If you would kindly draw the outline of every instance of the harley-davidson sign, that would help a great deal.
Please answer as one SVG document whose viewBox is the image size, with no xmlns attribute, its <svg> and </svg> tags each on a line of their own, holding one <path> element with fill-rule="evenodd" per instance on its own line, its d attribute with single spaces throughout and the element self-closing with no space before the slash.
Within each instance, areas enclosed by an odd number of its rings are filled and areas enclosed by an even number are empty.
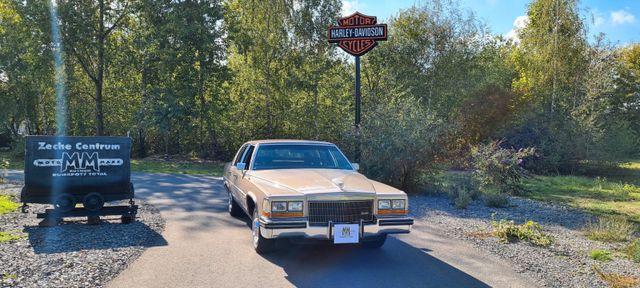
<svg viewBox="0 0 640 288">
<path fill-rule="evenodd" d="M 365 54 L 376 46 L 378 41 L 387 41 L 387 24 L 377 24 L 377 17 L 364 15 L 358 12 L 351 15 L 338 20 L 339 26 L 330 26 L 328 32 L 328 43 L 338 43 L 339 47 L 348 53 L 354 56 L 359 56 Z"/>
</svg>

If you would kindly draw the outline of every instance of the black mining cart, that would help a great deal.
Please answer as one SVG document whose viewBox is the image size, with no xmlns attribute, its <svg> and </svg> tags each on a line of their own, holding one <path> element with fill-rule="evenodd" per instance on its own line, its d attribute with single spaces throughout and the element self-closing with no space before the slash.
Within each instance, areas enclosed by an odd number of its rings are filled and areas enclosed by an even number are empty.
<svg viewBox="0 0 640 288">
<path fill-rule="evenodd" d="M 130 180 L 130 161 L 131 139 L 127 137 L 78 137 L 56 136 L 27 136 L 24 175 L 25 184 L 21 192 L 22 212 L 27 213 L 28 203 L 52 204 L 55 209 L 48 209 L 43 213 L 38 213 L 37 217 L 43 219 L 41 225 L 50 225 L 59 223 L 64 217 L 87 217 L 90 224 L 99 223 L 99 217 L 111 215 L 121 216 L 122 223 L 129 223 L 135 220 L 138 206 L 134 202 L 134 188 Z M 129 199 L 129 205 L 115 206 L 104 206 L 105 202 Z M 83 204 L 79 208 L 76 204 Z"/>
</svg>

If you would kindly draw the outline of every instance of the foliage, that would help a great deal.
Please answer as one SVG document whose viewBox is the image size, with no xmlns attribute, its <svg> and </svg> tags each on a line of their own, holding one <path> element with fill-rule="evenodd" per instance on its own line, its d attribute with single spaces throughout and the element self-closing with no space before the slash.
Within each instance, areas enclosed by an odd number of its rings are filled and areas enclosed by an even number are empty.
<svg viewBox="0 0 640 288">
<path fill-rule="evenodd" d="M 598 277 L 604 281 L 609 287 L 616 288 L 626 288 L 635 287 L 640 283 L 640 279 L 636 278 L 637 277 L 628 276 L 616 273 L 611 273 L 603 272 L 599 267 L 593 266 L 592 268 Z"/>
<path fill-rule="evenodd" d="M 442 146 L 438 145 L 439 141 L 445 137 L 449 126 L 425 109 L 420 109 L 420 103 L 416 101 L 398 99 L 379 107 L 374 111 L 370 111 L 369 115 L 362 130 L 363 164 L 363 171 L 369 176 L 411 191 L 415 189 L 418 183 L 420 169 L 434 169 L 433 163 L 435 158 L 443 153 Z"/>
<path fill-rule="evenodd" d="M 640 263 L 640 239 L 636 239 L 624 247 L 622 248 L 622 252 L 627 255 L 630 259 L 637 263 Z"/>
<path fill-rule="evenodd" d="M 457 209 L 462 209 L 466 208 L 471 201 L 476 198 L 478 193 L 472 187 L 461 185 L 460 186 L 454 185 L 456 186 L 451 186 L 447 192 L 449 198 Z"/>
<path fill-rule="evenodd" d="M 483 192 L 483 201 L 485 205 L 485 206 L 489 207 L 500 208 L 504 208 L 509 207 L 509 201 L 508 196 L 502 193 L 499 193 L 495 190 L 489 190 Z"/>
<path fill-rule="evenodd" d="M 530 242 L 535 245 L 546 247 L 553 243 L 553 238 L 542 231 L 542 226 L 536 222 L 530 220 L 522 224 L 517 225 L 512 221 L 504 219 L 497 221 L 494 213 L 491 223 L 494 229 L 493 234 L 495 236 L 503 243 L 511 243 L 517 240 Z"/>
<path fill-rule="evenodd" d="M 3 183 L 4 181 L 4 177 L 6 177 L 6 173 L 10 166 L 10 162 L 8 159 L 4 158 L 0 158 L 0 183 Z"/>
<path fill-rule="evenodd" d="M 12 201 L 8 196 L 0 195 L 0 214 L 11 212 L 15 210 L 19 207 L 19 204 Z"/>
<path fill-rule="evenodd" d="M 629 238 L 635 230 L 635 226 L 623 217 L 609 216 L 598 217 L 597 222 L 590 222 L 583 228 L 584 232 L 588 239 L 596 241 L 609 242 L 620 242 L 628 240 Z"/>
<path fill-rule="evenodd" d="M 585 21 L 580 17 L 578 0 L 533 0 L 528 9 L 529 24 L 519 34 L 519 44 L 488 32 L 485 24 L 450 0 L 426 1 L 402 11 L 388 20 L 390 38 L 366 55 L 362 60 L 362 130 L 355 136 L 353 125 L 353 62 L 326 41 L 326 27 L 335 24 L 341 10 L 341 0 L 217 1 L 64 0 L 55 7 L 48 1 L 0 0 L 0 104 L 0 135 L 8 135 L 16 153 L 22 153 L 22 135 L 51 135 L 66 128 L 68 135 L 130 135 L 134 142 L 133 155 L 142 158 L 152 155 L 194 155 L 203 159 L 228 161 L 241 143 L 254 138 L 306 138 L 336 142 L 355 161 L 356 139 L 362 142 L 361 170 L 369 176 L 411 191 L 419 189 L 430 176 L 450 167 L 468 168 L 469 148 L 477 145 L 480 152 L 490 139 L 505 138 L 483 159 L 472 160 L 485 170 L 477 175 L 486 199 L 507 199 L 501 194 L 517 194 L 523 191 L 512 156 L 535 146 L 536 155 L 526 157 L 525 168 L 542 174 L 579 173 L 583 161 L 614 161 L 640 155 L 640 44 L 619 48 L 602 37 L 587 42 Z M 56 84 L 53 57 L 56 50 L 62 51 L 64 77 Z M 61 26 L 62 46 L 51 36 L 52 23 Z M 64 101 L 56 103 L 55 90 L 64 86 Z M 59 10 L 59 19 L 51 19 L 54 7 Z M 14 165 L 20 165 L 19 157 L 9 157 Z"/>
<path fill-rule="evenodd" d="M 589 252 L 589 257 L 594 260 L 603 262 L 607 262 L 612 260 L 612 256 L 610 251 L 601 249 L 594 249 Z"/>
<path fill-rule="evenodd" d="M 518 150 L 501 148 L 501 141 L 494 141 L 484 145 L 475 146 L 471 149 L 471 153 L 474 178 L 480 190 L 485 193 L 518 195 L 523 193 L 522 178 L 526 175 L 524 170 L 521 166 L 521 162 L 526 158 L 531 156 L 535 153 L 533 148 L 522 149 Z"/>
</svg>

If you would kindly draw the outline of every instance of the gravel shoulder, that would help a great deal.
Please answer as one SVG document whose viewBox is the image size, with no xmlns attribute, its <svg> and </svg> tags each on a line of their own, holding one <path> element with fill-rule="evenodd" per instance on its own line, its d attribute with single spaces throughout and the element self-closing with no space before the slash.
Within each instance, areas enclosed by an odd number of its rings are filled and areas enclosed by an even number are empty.
<svg viewBox="0 0 640 288">
<path fill-rule="evenodd" d="M 594 218 L 585 212 L 560 205 L 545 203 L 517 197 L 510 197 L 512 208 L 487 208 L 479 201 L 474 201 L 465 209 L 456 209 L 444 195 L 430 196 L 419 195 L 410 197 L 410 210 L 418 222 L 425 222 L 438 227 L 450 237 L 466 241 L 482 251 L 496 255 L 511 265 L 518 273 L 522 273 L 537 281 L 537 285 L 549 287 L 608 287 L 593 271 L 594 266 L 608 273 L 615 273 L 640 278 L 640 266 L 621 256 L 615 258 L 609 262 L 600 262 L 589 258 L 589 251 L 593 249 L 605 249 L 613 252 L 621 248 L 623 244 L 615 243 L 603 243 L 589 240 L 583 235 L 581 228 Z M 531 219 L 543 225 L 543 230 L 554 238 L 554 243 L 546 248 L 537 246 L 524 242 L 505 244 L 499 242 L 497 238 L 488 235 L 492 228 L 491 224 L 492 214 L 497 219 L 513 220 L 518 224 Z"/>
<path fill-rule="evenodd" d="M 142 254 L 146 247 L 167 245 L 161 234 L 164 228 L 164 222 L 156 208 L 136 199 L 139 209 L 136 221 L 130 224 L 120 224 L 120 217 L 103 217 L 103 222 L 98 225 L 86 225 L 86 218 L 65 218 L 64 224 L 46 228 L 38 227 L 39 220 L 34 213 L 43 212 L 49 205 L 30 205 L 30 213 L 24 214 L 17 211 L 0 215 L 0 232 L 11 232 L 21 238 L 12 241 L 0 242 L 0 287 L 102 287 Z M 17 198 L 21 187 L 19 183 L 0 184 L 0 193 Z"/>
</svg>

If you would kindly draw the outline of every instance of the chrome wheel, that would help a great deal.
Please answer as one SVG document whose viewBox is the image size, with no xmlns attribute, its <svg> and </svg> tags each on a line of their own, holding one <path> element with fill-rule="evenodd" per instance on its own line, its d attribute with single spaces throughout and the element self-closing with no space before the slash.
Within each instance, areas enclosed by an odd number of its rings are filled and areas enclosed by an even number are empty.
<svg viewBox="0 0 640 288">
<path fill-rule="evenodd" d="M 231 193 L 228 193 L 228 212 L 231 213 L 232 211 L 232 205 L 233 201 Z"/>
<path fill-rule="evenodd" d="M 272 252 L 276 249 L 276 245 L 275 239 L 268 239 L 263 237 L 260 233 L 260 224 L 257 209 L 254 209 L 253 213 L 252 222 L 252 237 L 254 249 L 260 254 Z"/>
</svg>

